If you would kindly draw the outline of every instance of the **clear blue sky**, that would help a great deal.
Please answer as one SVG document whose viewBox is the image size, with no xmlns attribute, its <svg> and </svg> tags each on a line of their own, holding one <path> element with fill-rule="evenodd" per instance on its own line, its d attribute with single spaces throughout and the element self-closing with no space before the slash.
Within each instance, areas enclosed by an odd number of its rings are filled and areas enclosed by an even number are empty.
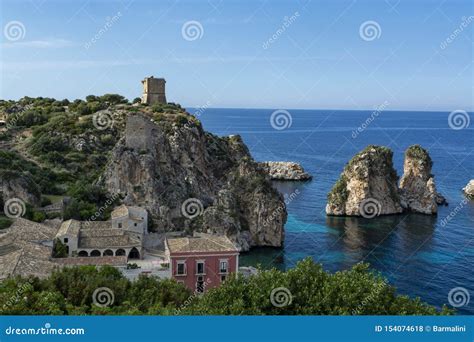
<svg viewBox="0 0 474 342">
<path fill-rule="evenodd" d="M 141 95 L 140 79 L 148 75 L 167 78 L 167 100 L 190 106 L 268 108 L 302 108 L 369 109 L 388 101 L 387 109 L 446 110 L 473 110 L 473 32 L 474 22 L 472 0 L 438 1 L 434 0 L 312 1 L 101 1 L 1 0 L 2 33 L 0 98 L 17 99 L 25 95 L 75 99 L 91 94 L 119 93 L 131 99 Z M 183 39 L 182 28 L 187 21 L 198 21 L 202 27 L 202 35 L 195 40 Z M 375 40 L 362 40 L 359 27 L 367 21 L 374 21 L 381 27 Z M 20 36 L 6 32 L 7 24 L 18 20 L 23 26 Z M 282 33 L 277 32 L 292 15 L 294 19 Z M 453 33 L 455 38 L 443 48 L 442 44 Z M 111 27 L 103 31 L 108 19 Z M 274 34 L 277 39 L 267 43 Z M 459 31 L 462 22 L 468 23 Z"/>
</svg>

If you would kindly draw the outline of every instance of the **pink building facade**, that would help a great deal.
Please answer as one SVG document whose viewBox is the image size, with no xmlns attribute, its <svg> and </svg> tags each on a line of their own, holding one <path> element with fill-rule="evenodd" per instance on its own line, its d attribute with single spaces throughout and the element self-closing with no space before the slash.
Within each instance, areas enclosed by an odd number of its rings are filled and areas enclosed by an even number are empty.
<svg viewBox="0 0 474 342">
<path fill-rule="evenodd" d="M 166 239 L 166 252 L 169 256 L 171 277 L 177 281 L 182 283 L 193 292 L 204 292 L 208 289 L 218 286 L 228 279 L 231 274 L 238 272 L 239 258 L 239 251 L 226 237 L 202 235 L 198 237 Z"/>
</svg>

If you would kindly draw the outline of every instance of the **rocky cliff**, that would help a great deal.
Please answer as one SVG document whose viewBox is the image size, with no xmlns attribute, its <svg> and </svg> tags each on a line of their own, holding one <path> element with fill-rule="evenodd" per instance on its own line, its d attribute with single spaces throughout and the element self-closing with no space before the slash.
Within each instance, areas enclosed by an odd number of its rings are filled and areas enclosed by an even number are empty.
<svg viewBox="0 0 474 342">
<path fill-rule="evenodd" d="M 127 117 L 125 135 L 114 148 L 109 162 L 101 181 L 110 192 L 123 194 L 125 203 L 144 206 L 152 215 L 156 231 L 184 230 L 189 233 L 196 231 L 225 234 L 240 246 L 243 251 L 253 246 L 281 246 L 284 233 L 283 228 L 287 215 L 283 198 L 272 186 L 269 180 L 251 157 L 247 148 L 239 136 L 218 137 L 204 131 L 199 121 L 188 114 L 157 114 L 135 113 Z"/>
<path fill-rule="evenodd" d="M 404 172 L 398 188 L 398 177 L 392 162 L 392 151 L 385 147 L 371 145 L 355 156 L 346 166 L 340 177 L 329 194 L 326 209 L 328 215 L 362 216 L 370 218 L 380 215 L 391 214 L 397 214 L 408 211 L 426 214 L 436 214 L 438 204 L 447 204 L 445 198 L 437 192 L 433 176 L 431 172 L 433 163 L 427 151 L 418 145 L 410 146 L 405 153 Z"/>
<path fill-rule="evenodd" d="M 298 181 L 309 180 L 313 177 L 306 172 L 300 164 L 293 162 L 280 162 L 272 161 L 270 162 L 260 162 L 259 165 L 270 177 L 273 180 L 281 180 Z"/>
<path fill-rule="evenodd" d="M 436 190 L 434 178 L 431 172 L 433 163 L 427 151 L 418 145 L 413 145 L 408 148 L 405 153 L 404 168 L 404 173 L 400 182 L 400 191 L 402 207 L 408 211 L 416 212 L 426 214 L 437 214 L 438 203 L 442 203 L 444 199 Z"/>
<path fill-rule="evenodd" d="M 401 213 L 403 209 L 400 204 L 400 200 L 397 187 L 398 177 L 392 162 L 392 151 L 385 147 L 370 145 L 362 151 L 355 155 L 345 167 L 340 177 L 328 195 L 328 201 L 325 212 L 329 215 L 362 216 L 367 217 L 372 217 L 380 215 L 395 214 Z"/>
<path fill-rule="evenodd" d="M 474 179 L 472 180 L 470 180 L 470 181 L 463 189 L 464 192 L 467 197 L 471 199 L 474 199 Z"/>
</svg>

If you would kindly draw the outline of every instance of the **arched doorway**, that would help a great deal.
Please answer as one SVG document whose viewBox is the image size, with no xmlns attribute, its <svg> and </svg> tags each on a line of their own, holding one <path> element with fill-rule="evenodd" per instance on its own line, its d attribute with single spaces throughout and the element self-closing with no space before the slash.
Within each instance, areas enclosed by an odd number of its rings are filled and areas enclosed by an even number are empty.
<svg viewBox="0 0 474 342">
<path fill-rule="evenodd" d="M 98 250 L 93 250 L 92 252 L 91 250 L 90 256 L 93 257 L 100 257 L 101 255 L 100 251 Z"/>
<path fill-rule="evenodd" d="M 112 250 L 108 249 L 103 252 L 103 256 L 113 256 L 114 254 Z"/>
<path fill-rule="evenodd" d="M 115 253 L 116 256 L 125 256 L 125 250 L 123 249 L 118 249 Z"/>
<path fill-rule="evenodd" d="M 79 257 L 87 257 L 89 256 L 87 251 L 79 251 L 78 254 Z"/>
<path fill-rule="evenodd" d="M 140 259 L 140 254 L 137 248 L 133 247 L 135 248 L 132 248 L 129 254 L 128 258 L 131 259 Z"/>
</svg>

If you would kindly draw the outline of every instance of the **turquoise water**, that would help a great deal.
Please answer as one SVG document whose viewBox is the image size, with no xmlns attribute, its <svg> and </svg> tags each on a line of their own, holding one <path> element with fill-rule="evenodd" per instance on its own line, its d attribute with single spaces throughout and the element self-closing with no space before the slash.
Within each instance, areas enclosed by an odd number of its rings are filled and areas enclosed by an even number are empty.
<svg viewBox="0 0 474 342">
<path fill-rule="evenodd" d="M 289 214 L 284 245 L 282 249 L 264 248 L 256 249 L 242 256 L 241 264 L 285 269 L 293 266 L 300 260 L 308 256 L 321 263 L 326 270 L 333 271 L 346 269 L 358 262 L 365 261 L 389 279 L 398 289 L 399 293 L 417 296 L 434 305 L 448 304 L 448 293 L 452 288 L 463 287 L 470 291 L 472 299 L 468 304 L 458 309 L 461 314 L 474 314 L 474 201 L 466 202 L 461 190 L 474 176 L 474 116 L 470 114 L 471 126 L 460 130 L 451 129 L 447 122 L 449 113 L 437 112 L 383 112 L 355 137 L 353 132 L 371 116 L 371 111 L 289 110 L 292 121 L 291 126 L 282 130 L 275 130 L 270 123 L 271 110 L 231 109 L 207 109 L 199 116 L 205 129 L 219 135 L 240 134 L 249 148 L 254 158 L 259 161 L 282 160 L 300 162 L 315 178 L 309 182 L 276 182 L 275 186 L 286 196 L 293 195 L 288 207 Z M 449 206 L 439 208 L 439 216 L 427 216 L 414 214 L 379 217 L 372 219 L 325 217 L 326 196 L 348 160 L 368 144 L 376 144 L 390 147 L 394 152 L 394 164 L 399 175 L 402 175 L 404 150 L 410 145 L 419 144 L 428 149 L 434 162 L 433 171 L 438 189 L 448 200 Z M 440 223 L 457 207 L 456 214 L 445 226 Z"/>
</svg>

